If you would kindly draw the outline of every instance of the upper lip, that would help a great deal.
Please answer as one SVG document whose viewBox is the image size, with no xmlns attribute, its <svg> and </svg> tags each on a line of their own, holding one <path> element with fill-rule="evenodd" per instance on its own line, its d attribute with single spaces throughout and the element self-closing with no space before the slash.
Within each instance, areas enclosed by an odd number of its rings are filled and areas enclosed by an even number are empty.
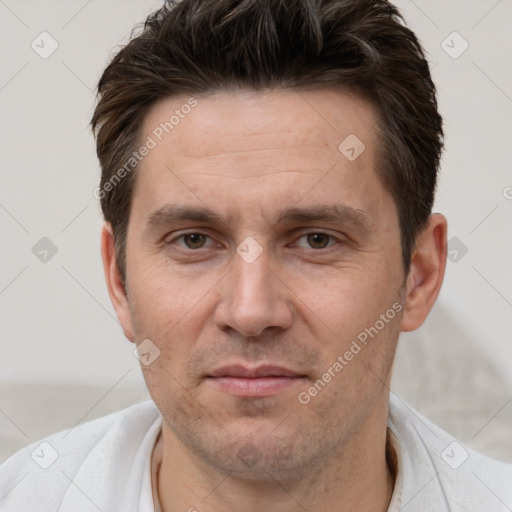
<svg viewBox="0 0 512 512">
<path fill-rule="evenodd" d="M 250 367 L 238 364 L 239 365 L 234 365 L 224 366 L 214 370 L 207 377 L 224 377 L 247 378 L 280 377 L 303 377 L 303 375 L 281 366 L 268 364 L 262 365 L 255 367 Z"/>
</svg>

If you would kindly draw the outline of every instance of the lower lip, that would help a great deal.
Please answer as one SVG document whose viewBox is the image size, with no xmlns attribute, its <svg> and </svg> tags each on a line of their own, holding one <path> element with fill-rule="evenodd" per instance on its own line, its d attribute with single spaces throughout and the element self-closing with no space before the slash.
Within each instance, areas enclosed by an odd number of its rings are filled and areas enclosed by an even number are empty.
<svg viewBox="0 0 512 512">
<path fill-rule="evenodd" d="M 302 377 L 289 377 L 274 376 L 270 377 L 250 378 L 224 377 L 218 377 L 208 379 L 223 391 L 237 396 L 246 397 L 262 397 L 275 395 L 296 383 L 302 381 Z"/>
</svg>

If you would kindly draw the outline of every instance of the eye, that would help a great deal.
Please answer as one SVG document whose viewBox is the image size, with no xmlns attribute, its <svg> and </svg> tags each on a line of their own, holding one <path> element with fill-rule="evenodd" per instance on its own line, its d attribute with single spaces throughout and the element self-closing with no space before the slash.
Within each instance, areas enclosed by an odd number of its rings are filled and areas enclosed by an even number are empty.
<svg viewBox="0 0 512 512">
<path fill-rule="evenodd" d="M 170 242 L 177 242 L 182 247 L 189 249 L 200 249 L 205 247 L 206 243 L 209 238 L 207 235 L 200 233 L 187 233 L 178 237 Z"/>
<path fill-rule="evenodd" d="M 309 247 L 304 248 L 322 249 L 335 245 L 336 241 L 334 237 L 325 233 L 319 232 L 312 232 L 301 236 L 299 240 L 305 239 Z M 299 243 L 299 245 L 301 247 L 305 247 Z"/>
</svg>

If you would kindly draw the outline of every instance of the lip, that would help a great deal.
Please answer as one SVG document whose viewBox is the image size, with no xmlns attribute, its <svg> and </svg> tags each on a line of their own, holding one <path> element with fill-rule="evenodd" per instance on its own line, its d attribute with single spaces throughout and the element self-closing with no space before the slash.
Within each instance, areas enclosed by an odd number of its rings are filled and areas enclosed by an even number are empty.
<svg viewBox="0 0 512 512">
<path fill-rule="evenodd" d="M 281 366 L 267 364 L 258 366 L 253 368 L 238 364 L 239 365 L 234 365 L 224 366 L 214 370 L 207 376 L 210 377 L 216 378 L 223 377 L 246 378 L 282 377 L 302 377 L 303 375 Z"/>
<path fill-rule="evenodd" d="M 275 395 L 298 382 L 301 382 L 306 376 L 284 367 L 276 365 L 271 365 L 267 364 L 256 367 L 250 367 L 242 365 L 234 365 L 224 366 L 214 370 L 206 378 L 221 391 L 240 397 L 262 397 Z"/>
</svg>

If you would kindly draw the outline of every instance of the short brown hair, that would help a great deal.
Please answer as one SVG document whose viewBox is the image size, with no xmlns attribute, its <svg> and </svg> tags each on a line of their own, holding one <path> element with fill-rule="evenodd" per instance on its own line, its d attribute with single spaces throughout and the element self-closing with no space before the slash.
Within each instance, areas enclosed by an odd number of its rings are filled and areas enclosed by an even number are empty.
<svg viewBox="0 0 512 512">
<path fill-rule="evenodd" d="M 102 174 L 99 191 L 104 218 L 112 225 L 116 248 L 116 258 L 124 280 L 125 276 L 125 245 L 136 166 L 113 185 L 112 180 L 135 151 L 143 119 L 151 107 L 161 99 L 179 94 L 202 95 L 218 90 L 238 87 L 259 90 L 278 88 L 294 89 L 332 87 L 347 88 L 361 95 L 375 106 L 382 135 L 377 173 L 395 201 L 399 215 L 404 270 L 408 273 L 416 236 L 423 229 L 432 209 L 443 142 L 442 120 L 437 107 L 436 92 L 422 47 L 413 32 L 405 26 L 398 10 L 386 0 L 182 0 L 169 2 L 148 17 L 139 34 L 117 53 L 103 73 L 98 85 L 98 101 L 91 123 L 96 139 Z"/>
</svg>

